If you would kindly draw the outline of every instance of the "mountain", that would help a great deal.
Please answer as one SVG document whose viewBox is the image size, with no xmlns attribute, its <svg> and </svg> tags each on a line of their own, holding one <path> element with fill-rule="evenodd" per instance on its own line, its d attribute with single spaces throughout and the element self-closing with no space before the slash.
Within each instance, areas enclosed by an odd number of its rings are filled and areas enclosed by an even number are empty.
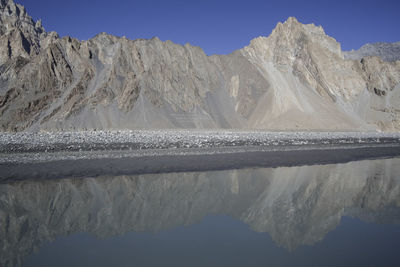
<svg viewBox="0 0 400 267">
<path fill-rule="evenodd" d="M 311 24 L 304 25 L 292 17 L 283 23 L 279 23 L 268 37 L 259 37 L 252 40 L 249 45 L 228 55 L 217 55 L 207 56 L 201 48 L 187 44 L 183 46 L 168 41 L 162 42 L 158 38 L 131 40 L 102 33 L 87 41 L 82 41 L 69 37 L 60 38 L 55 32 L 46 32 L 40 22 L 33 22 L 23 7 L 10 0 L 0 0 L 1 40 L 0 53 L 0 131 L 72 130 L 93 129 L 215 128 L 301 130 L 400 130 L 400 61 L 386 62 L 384 57 L 365 57 L 360 60 L 346 60 L 338 42 L 326 35 L 322 27 Z"/>
<path fill-rule="evenodd" d="M 73 178 L 41 180 L 29 180 L 0 185 L 0 235 L 0 266 L 20 266 L 26 257 L 47 243 L 59 238 L 79 233 L 86 232 L 102 239 L 120 236 L 133 231 L 156 233 L 183 225 L 188 226 L 199 222 L 207 215 L 225 215 L 248 224 L 253 231 L 268 233 L 278 246 L 293 250 L 302 245 L 312 245 L 324 239 L 326 235 L 340 225 L 343 216 L 357 217 L 369 222 L 392 224 L 399 223 L 400 204 L 400 159 L 367 160 L 340 164 L 289 167 L 248 169 L 207 172 L 174 173 L 126 176 L 104 176 L 80 179 Z"/>
<path fill-rule="evenodd" d="M 344 53 L 345 58 L 353 60 L 359 60 L 364 57 L 373 56 L 381 57 L 384 61 L 396 61 L 400 60 L 400 42 L 390 43 L 386 43 L 378 42 L 380 43 L 369 44 L 363 45 L 360 49 L 356 50 L 352 50 Z"/>
</svg>

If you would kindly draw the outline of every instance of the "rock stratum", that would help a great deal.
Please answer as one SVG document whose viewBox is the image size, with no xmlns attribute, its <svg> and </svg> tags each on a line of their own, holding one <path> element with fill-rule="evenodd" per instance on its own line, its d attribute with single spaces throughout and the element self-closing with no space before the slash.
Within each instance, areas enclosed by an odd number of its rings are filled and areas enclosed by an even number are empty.
<svg viewBox="0 0 400 267">
<path fill-rule="evenodd" d="M 228 55 L 217 55 L 207 56 L 201 48 L 187 44 L 183 46 L 168 41 L 164 42 L 155 37 L 149 40 L 130 40 L 102 33 L 87 41 L 82 41 L 69 37 L 60 38 L 55 32 L 46 32 L 40 21 L 36 22 L 28 15 L 23 6 L 16 4 L 11 0 L 0 0 L 0 131 L 74 130 L 97 129 L 162 129 L 169 128 L 206 129 L 217 128 L 291 130 L 373 130 L 396 131 L 400 129 L 400 61 L 395 61 L 396 49 L 366 49 L 354 54 L 343 53 L 339 43 L 333 38 L 326 35 L 322 27 L 311 24 L 304 25 L 291 16 L 285 23 L 279 23 L 268 37 L 259 37 L 252 40 L 249 45 Z M 391 54 L 384 56 L 386 50 Z"/>
</svg>

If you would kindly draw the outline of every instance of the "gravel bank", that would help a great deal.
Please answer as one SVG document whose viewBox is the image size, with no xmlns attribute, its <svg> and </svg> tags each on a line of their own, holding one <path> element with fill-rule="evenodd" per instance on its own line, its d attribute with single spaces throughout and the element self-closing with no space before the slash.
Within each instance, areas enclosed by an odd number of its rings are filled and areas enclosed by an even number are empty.
<svg viewBox="0 0 400 267">
<path fill-rule="evenodd" d="M 47 132 L 33 133 L 29 132 L 13 133 L 0 133 L 0 153 L 25 153 L 29 152 L 84 151 L 124 150 L 165 149 L 188 148 L 208 148 L 231 147 L 260 146 L 311 145 L 376 144 L 400 144 L 400 133 L 356 132 L 273 132 L 251 131 L 196 131 L 174 130 L 160 130 L 158 131 L 96 131 L 74 132 L 57 132 L 53 133 Z"/>
</svg>

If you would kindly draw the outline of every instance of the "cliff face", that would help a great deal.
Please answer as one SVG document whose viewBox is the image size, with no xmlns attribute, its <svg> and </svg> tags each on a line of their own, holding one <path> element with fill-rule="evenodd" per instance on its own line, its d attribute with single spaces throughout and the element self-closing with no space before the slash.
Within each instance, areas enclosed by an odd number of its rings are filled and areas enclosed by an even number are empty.
<svg viewBox="0 0 400 267">
<path fill-rule="evenodd" d="M 106 238 L 134 231 L 157 232 L 173 228 L 180 225 L 188 225 L 201 221 L 207 214 L 226 215 L 246 223 L 255 231 L 268 233 L 278 246 L 291 250 L 305 244 L 310 245 L 322 240 L 326 234 L 339 226 L 342 216 L 352 216 L 378 223 L 399 223 L 400 201 L 400 159 L 377 160 L 353 162 L 341 164 L 255 169 L 246 169 L 225 171 L 157 174 L 146 175 L 53 180 L 39 181 L 27 181 L 0 185 L 0 242 L 1 266 L 19 266 L 27 256 L 55 238 L 81 232 L 87 232 L 101 238 Z"/>
<path fill-rule="evenodd" d="M 364 130 L 369 129 L 398 130 L 400 126 L 400 61 L 388 62 L 379 57 L 367 57 L 355 60 L 345 60 L 339 43 L 324 33 L 323 29 L 312 24 L 303 25 L 294 18 L 278 24 L 269 37 L 260 37 L 251 41 L 250 45 L 231 54 L 208 56 L 200 48 L 189 45 L 181 46 L 168 41 L 163 42 L 156 38 L 148 40 L 130 40 L 102 33 L 87 41 L 81 41 L 69 37 L 59 38 L 55 32 L 46 33 L 40 22 L 35 23 L 26 13 L 22 6 L 14 4 L 12 0 L 0 0 L 0 15 L 0 130 L 5 131 L 40 130 L 175 128 L 234 128 L 251 129 Z"/>
</svg>

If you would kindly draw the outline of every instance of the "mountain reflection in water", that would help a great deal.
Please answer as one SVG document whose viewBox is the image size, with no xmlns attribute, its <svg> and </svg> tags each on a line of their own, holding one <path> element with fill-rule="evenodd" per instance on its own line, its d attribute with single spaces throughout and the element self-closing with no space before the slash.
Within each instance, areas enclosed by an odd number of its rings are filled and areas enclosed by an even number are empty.
<svg viewBox="0 0 400 267">
<path fill-rule="evenodd" d="M 73 244 L 85 244 L 84 240 L 94 236 L 98 242 L 131 236 L 151 249 L 144 237 L 145 233 L 153 233 L 149 237 L 153 238 L 166 232 L 174 235 L 173 229 L 178 229 L 179 235 L 188 234 L 188 239 L 195 238 L 186 232 L 203 226 L 197 233 L 211 242 L 216 234 L 212 231 L 229 231 L 230 224 L 234 235 L 243 230 L 242 243 L 243 249 L 255 247 L 251 235 L 263 232 L 262 239 L 272 239 L 277 249 L 284 250 L 286 254 L 297 253 L 306 245 L 316 246 L 324 242 L 324 238 L 345 220 L 378 224 L 398 224 L 400 220 L 400 158 L 369 160 L 338 164 L 293 167 L 265 168 L 202 172 L 158 174 L 37 181 L 24 181 L 0 185 L 0 266 L 31 265 L 41 254 L 42 250 L 66 238 Z M 382 229 L 393 229 L 400 237 L 398 225 L 381 225 Z M 134 256 L 138 249 L 120 248 L 120 252 L 126 250 Z M 256 247 L 267 254 L 269 247 Z M 269 262 L 257 262 L 253 265 L 265 265 Z M 215 265 L 225 265 L 223 260 Z M 218 246 L 214 243 L 214 250 L 218 251 Z M 158 263 L 166 267 L 168 262 Z M 143 232 L 132 236 L 134 232 Z M 152 255 L 153 261 L 158 255 Z M 222 227 L 212 227 L 218 224 Z"/>
</svg>

